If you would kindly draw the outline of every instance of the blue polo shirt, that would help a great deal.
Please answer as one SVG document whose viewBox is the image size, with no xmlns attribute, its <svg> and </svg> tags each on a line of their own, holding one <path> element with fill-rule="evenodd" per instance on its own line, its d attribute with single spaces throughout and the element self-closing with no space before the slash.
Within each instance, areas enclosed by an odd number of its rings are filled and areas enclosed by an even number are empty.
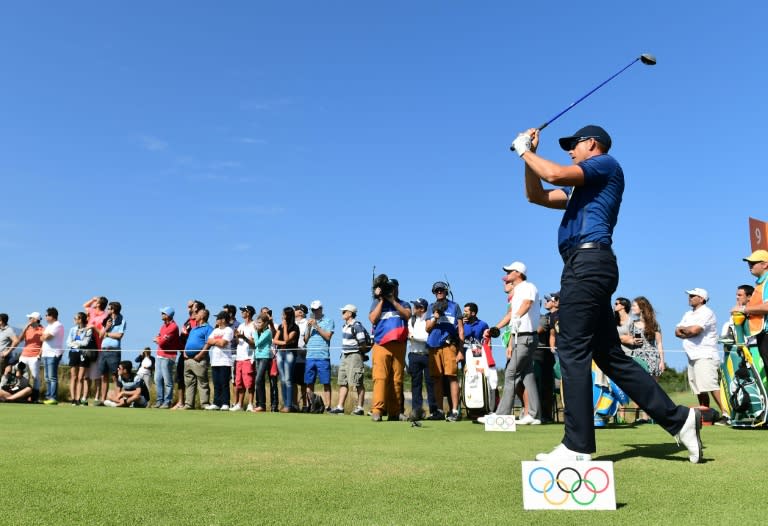
<svg viewBox="0 0 768 526">
<path fill-rule="evenodd" d="M 429 334 L 427 341 L 427 347 L 436 348 L 442 347 L 450 337 L 458 346 L 458 320 L 464 315 L 457 303 L 446 299 L 448 305 L 445 311 L 438 321 L 436 325 Z M 434 312 L 434 303 L 428 307 L 428 315 Z"/>
<path fill-rule="evenodd" d="M 476 319 L 473 323 L 465 322 L 464 325 L 464 335 L 465 341 L 470 341 L 470 339 L 474 339 L 481 343 L 483 335 L 485 330 L 489 329 L 489 325 L 482 320 Z"/>
<path fill-rule="evenodd" d="M 108 337 L 104 337 L 102 341 L 101 346 L 102 350 L 117 350 L 121 349 L 121 340 Z M 114 321 L 113 327 L 106 332 L 111 333 L 119 333 L 124 334 L 126 327 L 126 323 L 124 317 L 121 315 L 117 315 Z"/>
<path fill-rule="evenodd" d="M 202 350 L 206 343 L 210 335 L 213 331 L 213 327 L 206 323 L 206 324 L 194 328 L 190 330 L 185 347 L 185 353 L 186 357 L 192 358 Z"/>
<path fill-rule="evenodd" d="M 584 185 L 579 187 L 563 188 L 569 198 L 558 232 L 558 246 L 561 254 L 583 243 L 594 242 L 611 245 L 613 230 L 616 225 L 625 184 L 623 171 L 618 162 L 611 155 L 603 154 L 578 163 L 584 174 Z"/>
<path fill-rule="evenodd" d="M 307 330 L 312 330 L 306 344 L 306 358 L 318 360 L 330 359 L 330 344 L 313 328 L 308 327 Z M 335 325 L 333 320 L 326 316 L 317 321 L 319 328 L 326 332 L 334 332 Z"/>
</svg>

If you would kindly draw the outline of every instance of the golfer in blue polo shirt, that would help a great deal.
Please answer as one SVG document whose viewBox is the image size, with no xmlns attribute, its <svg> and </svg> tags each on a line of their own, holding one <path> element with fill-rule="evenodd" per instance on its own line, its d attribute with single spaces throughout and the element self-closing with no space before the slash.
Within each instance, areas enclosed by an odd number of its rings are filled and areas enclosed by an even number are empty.
<svg viewBox="0 0 768 526">
<path fill-rule="evenodd" d="M 550 453 L 537 454 L 536 460 L 557 461 L 591 460 L 591 453 L 596 451 L 593 421 L 591 360 L 660 425 L 688 449 L 690 462 L 699 463 L 702 457 L 700 433 L 701 418 L 698 410 L 675 405 L 649 374 L 622 351 L 610 300 L 618 284 L 618 266 L 612 247 L 612 236 L 617 220 L 624 189 L 624 176 L 621 166 L 608 152 L 612 144 L 611 138 L 603 128 L 589 124 L 570 136 L 559 139 L 560 146 L 571 157 L 572 165 L 560 165 L 538 156 L 539 130 L 532 128 L 518 135 L 512 146 L 525 163 L 525 194 L 531 202 L 545 207 L 565 210 L 558 233 L 558 247 L 564 263 L 560 293 L 560 335 L 558 347 L 564 390 L 565 416 L 565 434 L 562 442 Z M 553 189 L 543 189 L 542 180 L 554 185 Z"/>
</svg>

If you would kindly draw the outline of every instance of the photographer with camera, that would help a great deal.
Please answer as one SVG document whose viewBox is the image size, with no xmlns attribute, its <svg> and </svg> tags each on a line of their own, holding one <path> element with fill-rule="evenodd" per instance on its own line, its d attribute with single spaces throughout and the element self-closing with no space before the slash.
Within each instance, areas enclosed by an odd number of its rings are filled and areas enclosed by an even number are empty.
<svg viewBox="0 0 768 526">
<path fill-rule="evenodd" d="M 426 329 L 429 334 L 427 344 L 430 354 L 430 373 L 433 379 L 435 398 L 437 405 L 437 412 L 429 416 L 429 420 L 439 420 L 443 418 L 443 379 L 447 379 L 450 397 L 451 411 L 444 419 L 450 422 L 454 422 L 460 419 L 459 404 L 458 363 L 464 359 L 463 351 L 464 337 L 463 312 L 458 304 L 447 299 L 449 288 L 447 283 L 440 281 L 433 283 L 432 292 L 435 296 L 435 301 L 428 310 L 432 317 L 427 320 Z"/>
<path fill-rule="evenodd" d="M 381 421 L 385 411 L 390 420 L 407 420 L 401 412 L 401 403 L 403 395 L 403 383 L 405 364 L 405 355 L 408 332 L 407 323 L 411 316 L 411 309 L 409 304 L 398 297 L 399 283 L 385 274 L 380 274 L 373 279 L 373 294 L 374 300 L 369 313 L 369 319 L 373 326 L 372 369 L 373 382 L 372 419 L 375 422 Z"/>
</svg>

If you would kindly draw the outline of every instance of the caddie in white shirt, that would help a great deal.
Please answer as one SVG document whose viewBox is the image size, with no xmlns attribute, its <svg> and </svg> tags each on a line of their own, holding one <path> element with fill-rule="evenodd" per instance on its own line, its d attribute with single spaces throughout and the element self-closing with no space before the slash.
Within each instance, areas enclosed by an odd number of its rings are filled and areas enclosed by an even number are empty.
<svg viewBox="0 0 768 526">
<path fill-rule="evenodd" d="M 675 328 L 675 335 L 683 340 L 682 344 L 688 359 L 688 372 L 689 384 L 700 405 L 710 407 L 709 394 L 714 398 L 723 415 L 717 424 L 728 424 L 727 413 L 724 409 L 720 396 L 718 373 L 720 362 L 718 344 L 718 328 L 715 314 L 706 304 L 709 298 L 707 291 L 701 287 L 685 291 L 689 297 L 690 311 L 686 312 Z"/>
<path fill-rule="evenodd" d="M 538 341 L 537 332 L 539 299 L 537 287 L 527 280 L 527 266 L 518 260 L 502 268 L 506 273 L 506 282 L 514 285 L 513 294 L 508 312 L 495 326 L 501 330 L 507 324 L 512 334 L 506 351 L 507 363 L 505 370 L 505 388 L 497 410 L 500 415 L 512 414 L 516 386 L 522 383 L 528 396 L 528 412 L 516 422 L 521 425 L 533 425 L 540 424 L 540 405 L 534 373 L 533 355 L 536 350 Z"/>
</svg>

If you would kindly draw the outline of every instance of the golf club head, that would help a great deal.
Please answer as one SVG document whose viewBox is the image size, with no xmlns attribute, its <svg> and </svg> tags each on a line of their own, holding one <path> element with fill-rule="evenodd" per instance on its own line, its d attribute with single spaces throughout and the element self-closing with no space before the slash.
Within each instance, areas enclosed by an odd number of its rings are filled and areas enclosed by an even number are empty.
<svg viewBox="0 0 768 526">
<path fill-rule="evenodd" d="M 500 333 L 500 331 L 498 327 L 491 327 L 489 330 L 489 335 L 493 338 L 499 337 Z"/>
<path fill-rule="evenodd" d="M 645 53 L 640 56 L 640 59 L 643 64 L 648 65 L 656 65 L 657 62 L 655 56 L 651 54 Z"/>
</svg>

